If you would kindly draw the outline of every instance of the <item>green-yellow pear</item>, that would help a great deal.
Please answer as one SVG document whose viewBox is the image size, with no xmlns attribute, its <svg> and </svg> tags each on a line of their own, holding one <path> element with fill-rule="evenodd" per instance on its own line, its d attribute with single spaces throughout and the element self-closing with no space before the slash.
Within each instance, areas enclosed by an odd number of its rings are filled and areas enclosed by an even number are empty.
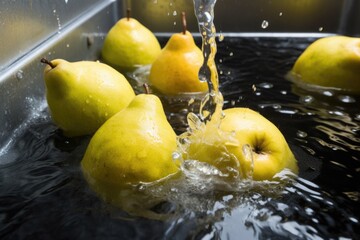
<svg viewBox="0 0 360 240">
<path fill-rule="evenodd" d="M 99 62 L 88 61 L 70 62 L 60 59 L 49 61 L 42 58 L 42 62 L 47 64 L 44 70 L 44 77 L 46 88 L 46 96 L 51 115 L 53 120 L 58 127 L 63 130 L 64 135 L 70 137 L 93 134 L 106 120 L 125 107 L 130 103 L 135 96 L 134 91 L 124 76 L 114 69 L 107 65 Z"/>
<path fill-rule="evenodd" d="M 101 54 L 105 62 L 120 70 L 127 71 L 143 65 L 148 65 L 153 63 L 153 62 L 161 52 L 161 47 L 155 35 L 147 28 L 134 18 L 127 17 L 119 20 L 110 30 L 105 38 Z"/>
<path fill-rule="evenodd" d="M 197 46 L 194 41 L 192 34 L 184 27 L 184 31 L 181 33 L 177 33 L 173 34 L 160 54 L 151 66 L 149 78 L 150 85 L 162 93 L 168 95 L 174 95 L 189 92 L 204 92 L 208 90 L 207 82 L 199 81 L 199 72 L 204 60 L 202 52 Z"/>
<path fill-rule="evenodd" d="M 210 141 L 211 145 L 204 142 L 194 141 L 195 143 L 190 145 L 185 158 L 190 159 L 194 159 L 212 164 L 221 170 L 231 168 L 239 171 L 242 177 L 246 178 L 251 177 L 255 180 L 271 180 L 275 174 L 287 168 L 295 173 L 298 172 L 297 162 L 288 145 L 283 135 L 275 125 L 258 113 L 247 108 L 233 108 L 224 110 L 224 117 L 221 122 L 219 130 L 229 134 L 232 133 L 234 140 L 224 138 Z M 219 135 L 216 130 L 206 131 L 205 139 L 218 138 Z M 248 145 L 248 149 L 243 147 Z"/>
<path fill-rule="evenodd" d="M 176 134 L 168 122 L 161 103 L 157 96 L 150 94 L 139 94 L 134 99 L 127 107 L 116 114 L 111 118 L 95 133 L 90 142 L 81 163 L 82 169 L 85 177 L 93 189 L 105 198 L 111 201 L 112 195 L 121 189 L 128 188 L 141 183 L 150 183 L 164 178 L 179 171 L 177 165 L 172 158 L 172 153 L 177 149 Z"/>
<path fill-rule="evenodd" d="M 307 47 L 297 60 L 294 65 L 290 75 L 294 79 L 307 84 L 337 89 L 343 91 L 347 91 L 355 93 L 360 93 L 360 38 L 341 36 L 332 36 L 328 37 L 320 38 Z"/>
</svg>

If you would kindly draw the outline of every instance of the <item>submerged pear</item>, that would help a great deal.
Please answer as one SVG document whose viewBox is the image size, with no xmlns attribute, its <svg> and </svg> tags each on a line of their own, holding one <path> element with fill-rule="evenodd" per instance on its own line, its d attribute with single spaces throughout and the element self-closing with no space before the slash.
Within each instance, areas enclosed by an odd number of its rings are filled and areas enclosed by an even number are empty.
<svg viewBox="0 0 360 240">
<path fill-rule="evenodd" d="M 138 66 L 151 64 L 161 52 L 161 47 L 155 35 L 147 28 L 135 19 L 128 17 L 120 19 L 109 31 L 105 39 L 101 54 L 105 62 L 120 70 L 130 70 Z"/>
<path fill-rule="evenodd" d="M 44 77 L 46 88 L 46 97 L 52 118 L 55 123 L 63 132 L 65 136 L 71 137 L 92 134 L 109 118 L 129 104 L 135 96 L 134 91 L 124 76 L 108 65 L 98 62 L 88 61 L 70 62 L 60 59 L 49 61 L 42 59 L 42 62 L 49 64 L 44 68 Z"/>
<path fill-rule="evenodd" d="M 322 87 L 329 88 L 356 93 L 360 94 L 360 38 L 341 36 L 332 36 L 318 39 L 305 49 L 305 50 L 296 61 L 289 76 L 298 82 L 313 88 L 317 86 Z"/>
<path fill-rule="evenodd" d="M 109 198 L 120 189 L 143 183 L 154 182 L 178 171 L 177 165 L 172 159 L 172 154 L 176 149 L 176 135 L 166 118 L 161 102 L 157 96 L 149 94 L 141 94 L 136 96 L 129 106 L 116 114 L 111 118 L 95 133 L 90 142 L 81 163 L 82 168 L 84 175 L 93 189 L 105 198 Z"/>
<path fill-rule="evenodd" d="M 228 176 L 233 176 L 239 174 L 243 178 L 250 178 L 256 180 L 270 180 L 278 173 L 285 169 L 290 169 L 294 174 L 298 173 L 298 169 L 297 162 L 283 135 L 280 131 L 274 124 L 258 113 L 248 108 L 230 108 L 223 111 L 224 115 L 220 125 L 211 121 L 207 123 L 206 127 L 202 130 L 195 133 L 190 140 L 190 143 L 186 152 L 183 157 L 186 159 L 195 159 L 199 161 L 208 163 L 216 167 Z"/>
</svg>

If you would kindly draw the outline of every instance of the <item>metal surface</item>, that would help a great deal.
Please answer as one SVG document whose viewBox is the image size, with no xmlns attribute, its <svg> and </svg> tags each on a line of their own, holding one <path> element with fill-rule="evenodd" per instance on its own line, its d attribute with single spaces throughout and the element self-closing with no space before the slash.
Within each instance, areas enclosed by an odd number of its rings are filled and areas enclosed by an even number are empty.
<svg viewBox="0 0 360 240">
<path fill-rule="evenodd" d="M 41 43 L 37 45 L 33 43 L 32 48 L 21 56 L 15 61 L 10 63 L 1 73 L 0 78 L 0 110 L 3 114 L 0 114 L 0 151 L 5 147 L 4 144 L 8 143 L 14 134 L 17 134 L 16 130 L 22 125 L 26 125 L 26 121 L 30 120 L 36 112 L 41 111 L 41 104 L 44 100 L 45 93 L 42 73 L 45 66 L 39 62 L 41 57 L 45 57 L 49 59 L 62 58 L 72 61 L 89 59 L 96 60 L 99 55 L 99 50 L 102 44 L 104 36 L 118 18 L 118 10 L 116 2 L 112 1 L 102 1 L 90 8 L 82 9 L 82 12 L 77 14 L 76 18 L 68 21 L 68 24 L 64 24 L 60 32 L 49 32 L 49 36 L 45 37 Z"/>
</svg>

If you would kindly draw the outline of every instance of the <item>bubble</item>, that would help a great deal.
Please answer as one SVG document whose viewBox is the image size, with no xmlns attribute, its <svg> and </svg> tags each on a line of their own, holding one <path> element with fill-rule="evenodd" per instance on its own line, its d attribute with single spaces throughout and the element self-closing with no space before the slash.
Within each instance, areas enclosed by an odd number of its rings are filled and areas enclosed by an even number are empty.
<svg viewBox="0 0 360 240">
<path fill-rule="evenodd" d="M 353 97 L 345 95 L 340 95 L 338 98 L 339 100 L 345 103 L 353 103 L 357 101 L 353 98 Z"/>
<path fill-rule="evenodd" d="M 277 104 L 273 104 L 272 108 L 273 106 L 273 109 L 281 109 L 281 105 Z"/>
<path fill-rule="evenodd" d="M 298 130 L 296 134 L 298 137 L 303 138 L 307 137 L 308 135 L 306 132 Z"/>
<path fill-rule="evenodd" d="M 267 89 L 273 88 L 273 84 L 271 83 L 260 83 L 258 86 L 262 88 Z"/>
<path fill-rule="evenodd" d="M 300 102 L 305 103 L 310 103 L 314 102 L 315 99 L 313 99 L 315 98 L 309 95 L 305 96 L 304 96 L 300 98 Z"/>
<path fill-rule="evenodd" d="M 18 80 L 22 80 L 24 77 L 23 70 L 19 70 L 15 75 Z"/>
<path fill-rule="evenodd" d="M 265 29 L 269 26 L 269 22 L 267 20 L 263 20 L 262 25 L 261 23 L 261 28 Z"/>
<path fill-rule="evenodd" d="M 331 91 L 325 91 L 324 90 L 323 95 L 328 96 L 332 96 L 335 94 Z"/>
</svg>

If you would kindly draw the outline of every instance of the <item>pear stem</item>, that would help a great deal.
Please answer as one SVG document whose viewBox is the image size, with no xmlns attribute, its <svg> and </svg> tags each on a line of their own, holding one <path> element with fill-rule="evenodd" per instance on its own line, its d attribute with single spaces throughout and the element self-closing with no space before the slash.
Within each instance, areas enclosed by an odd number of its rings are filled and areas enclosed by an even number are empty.
<svg viewBox="0 0 360 240">
<path fill-rule="evenodd" d="M 185 12 L 182 12 L 181 16 L 182 18 L 182 22 L 183 30 L 182 32 L 185 36 L 187 29 L 186 15 Z"/>
<path fill-rule="evenodd" d="M 127 21 L 129 21 L 131 16 L 130 13 L 131 15 L 131 9 L 129 8 L 127 8 L 126 15 Z"/>
<path fill-rule="evenodd" d="M 53 63 L 45 58 L 41 58 L 40 62 L 45 64 L 49 65 L 52 69 L 56 67 Z"/>
<path fill-rule="evenodd" d="M 146 83 L 143 84 L 143 85 L 145 92 L 145 94 L 150 94 L 150 92 L 149 85 Z"/>
</svg>

